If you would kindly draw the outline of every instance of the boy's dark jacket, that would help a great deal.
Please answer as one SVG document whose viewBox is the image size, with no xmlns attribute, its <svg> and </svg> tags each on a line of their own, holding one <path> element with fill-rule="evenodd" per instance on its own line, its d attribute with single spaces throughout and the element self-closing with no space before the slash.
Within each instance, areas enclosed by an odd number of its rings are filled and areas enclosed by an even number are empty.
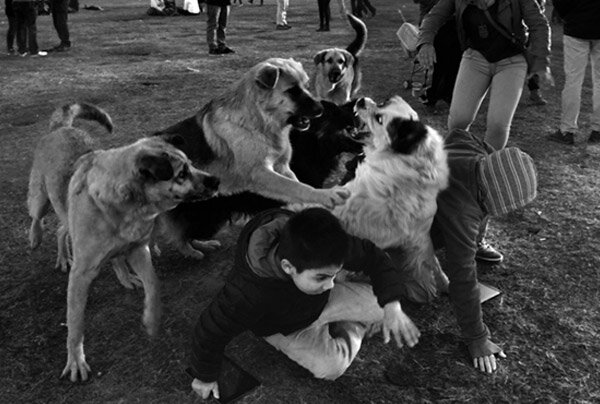
<svg viewBox="0 0 600 404">
<path fill-rule="evenodd" d="M 200 316 L 193 332 L 190 371 L 194 377 L 205 382 L 215 381 L 218 375 L 225 347 L 234 336 L 248 329 L 260 337 L 281 333 L 285 335 L 307 327 L 317 319 L 328 301 L 329 291 L 318 295 L 308 295 L 300 291 L 289 277 L 276 264 L 271 252 L 276 249 L 281 229 L 293 213 L 282 209 L 273 209 L 257 215 L 243 229 L 238 240 L 234 266 L 223 288 Z M 371 277 L 374 292 L 381 306 L 400 299 L 400 277 L 386 254 L 369 241 L 350 236 L 348 252 L 343 268 L 350 271 L 363 271 Z M 260 266 L 251 265 L 249 261 L 260 262 Z M 249 251 L 249 243 L 253 244 Z"/>
</svg>

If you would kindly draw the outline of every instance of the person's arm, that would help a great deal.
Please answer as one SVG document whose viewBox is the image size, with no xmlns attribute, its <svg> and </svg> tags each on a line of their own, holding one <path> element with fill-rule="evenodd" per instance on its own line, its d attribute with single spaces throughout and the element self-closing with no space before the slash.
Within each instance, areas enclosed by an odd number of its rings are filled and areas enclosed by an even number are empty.
<svg viewBox="0 0 600 404">
<path fill-rule="evenodd" d="M 455 11 L 455 0 L 440 0 L 424 17 L 420 25 L 419 32 L 419 37 L 417 43 L 418 54 L 417 57 L 422 66 L 428 69 L 432 68 L 436 60 L 436 55 L 434 47 L 434 40 L 438 31 L 446 21 L 454 15 Z"/>
<path fill-rule="evenodd" d="M 250 328 L 259 321 L 264 314 L 268 303 L 262 292 L 253 284 L 241 281 L 237 276 L 229 279 L 225 285 L 200 316 L 193 330 L 189 373 L 196 379 L 206 384 L 215 382 L 219 373 L 225 347 L 236 335 Z"/>
<path fill-rule="evenodd" d="M 524 21 L 528 29 L 529 35 L 529 44 L 528 48 L 530 54 L 533 58 L 532 64 L 529 68 L 530 75 L 537 74 L 544 78 L 549 71 L 550 62 L 549 58 L 551 41 L 549 24 L 544 14 L 543 14 L 535 0 L 520 0 L 521 12 Z"/>
<path fill-rule="evenodd" d="M 436 218 L 443 233 L 443 237 L 446 250 L 446 266 L 445 271 L 449 279 L 449 297 L 464 341 L 468 348 L 475 368 L 490 373 L 497 369 L 495 354 L 505 357 L 503 351 L 490 340 L 490 333 L 483 321 L 478 284 L 475 257 L 477 246 L 476 239 L 482 218 L 479 209 L 469 209 L 469 204 L 465 203 L 454 209 L 452 206 L 459 206 L 451 201 L 438 202 L 438 212 Z"/>
<path fill-rule="evenodd" d="M 370 276 L 374 292 L 379 304 L 384 310 L 383 332 L 384 342 L 388 343 L 393 337 L 399 348 L 403 346 L 402 339 L 404 339 L 409 347 L 416 345 L 420 336 L 420 332 L 409 317 L 402 310 L 400 302 L 402 279 L 399 272 L 394 267 L 388 255 L 369 240 L 361 239 L 350 235 L 348 253 L 344 262 L 344 268 L 353 271 L 361 271 Z"/>
</svg>

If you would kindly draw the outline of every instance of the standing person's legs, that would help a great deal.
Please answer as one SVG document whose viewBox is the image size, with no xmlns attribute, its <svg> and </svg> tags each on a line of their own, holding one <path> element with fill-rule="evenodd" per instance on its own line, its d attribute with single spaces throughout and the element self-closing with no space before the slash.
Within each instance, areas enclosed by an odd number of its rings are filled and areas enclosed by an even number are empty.
<svg viewBox="0 0 600 404">
<path fill-rule="evenodd" d="M 5 0 L 5 13 L 7 17 L 8 21 L 8 26 L 7 30 L 6 37 L 7 50 L 9 53 L 14 52 L 14 45 L 16 37 L 16 19 L 14 11 L 12 4 L 12 1 L 8 0 L 8 1 Z"/>
<path fill-rule="evenodd" d="M 283 26 L 288 25 L 287 22 L 287 9 L 289 4 L 289 0 L 277 0 L 277 9 L 276 22 L 278 26 Z"/>
<path fill-rule="evenodd" d="M 26 2 L 25 18 L 25 22 L 27 31 L 27 36 L 28 48 L 29 52 L 33 55 L 37 54 L 39 51 L 37 40 L 37 31 L 36 26 L 37 10 L 35 2 Z"/>
<path fill-rule="evenodd" d="M 497 150 L 504 148 L 507 142 L 509 136 L 511 123 L 522 93 L 524 83 L 527 73 L 527 63 L 524 55 L 517 55 L 502 60 L 494 64 L 494 73 L 490 87 L 490 94 L 487 118 L 486 132 L 484 140 Z"/>
<path fill-rule="evenodd" d="M 591 131 L 600 131 L 600 40 L 592 40 L 591 43 L 590 59 L 591 63 L 593 92 L 593 108 L 591 120 Z"/>
<path fill-rule="evenodd" d="M 566 132 L 575 133 L 579 127 L 577 123 L 580 110 L 581 96 L 581 91 L 590 50 L 589 47 L 589 41 L 582 40 L 565 35 L 563 35 L 564 62 L 565 82 L 561 97 L 562 109 L 560 128 L 561 132 L 566 133 Z"/>
<path fill-rule="evenodd" d="M 471 49 L 467 49 L 463 54 L 454 88 L 449 112 L 448 123 L 448 127 L 449 131 L 456 129 L 468 130 L 474 119 L 489 88 L 491 81 L 490 65 L 480 53 Z"/>
<path fill-rule="evenodd" d="M 19 54 L 23 55 L 28 51 L 27 44 L 26 10 L 25 9 L 26 3 L 22 2 L 17 2 L 13 4 L 13 9 L 15 17 L 15 25 L 17 45 L 17 49 Z"/>
<path fill-rule="evenodd" d="M 207 4 L 207 16 L 206 35 L 209 51 L 217 49 L 216 33 L 217 25 L 217 21 L 219 18 L 221 8 L 218 6 Z"/>
<path fill-rule="evenodd" d="M 315 377 L 333 380 L 342 375 L 355 358 L 360 348 L 369 324 L 383 321 L 383 310 L 379 305 L 370 285 L 358 283 L 342 282 L 335 285 L 331 292 L 329 300 L 320 317 L 307 328 L 288 335 L 276 334 L 265 338 L 265 340 L 299 364 L 310 371 Z"/>
<path fill-rule="evenodd" d="M 220 7 L 220 11 L 218 17 L 218 25 L 216 33 L 217 43 L 218 47 L 226 47 L 226 29 L 230 7 L 228 6 L 224 6 Z"/>
<path fill-rule="evenodd" d="M 71 46 L 69 30 L 68 29 L 68 8 L 69 0 L 51 0 L 51 7 L 53 23 L 56 31 L 60 40 L 60 44 L 64 47 L 69 47 Z"/>
</svg>

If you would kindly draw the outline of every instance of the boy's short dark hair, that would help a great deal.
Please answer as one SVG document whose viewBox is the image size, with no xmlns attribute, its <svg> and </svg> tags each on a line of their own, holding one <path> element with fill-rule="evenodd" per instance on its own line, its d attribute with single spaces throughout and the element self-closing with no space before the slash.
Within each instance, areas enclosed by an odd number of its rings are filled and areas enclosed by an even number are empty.
<svg viewBox="0 0 600 404">
<path fill-rule="evenodd" d="M 348 235 L 337 218 L 328 210 L 321 208 L 309 208 L 292 215 L 282 230 L 278 251 L 279 258 L 289 260 L 299 273 L 307 269 L 319 268 L 332 265 L 341 265 L 347 253 L 348 245 Z"/>
</svg>

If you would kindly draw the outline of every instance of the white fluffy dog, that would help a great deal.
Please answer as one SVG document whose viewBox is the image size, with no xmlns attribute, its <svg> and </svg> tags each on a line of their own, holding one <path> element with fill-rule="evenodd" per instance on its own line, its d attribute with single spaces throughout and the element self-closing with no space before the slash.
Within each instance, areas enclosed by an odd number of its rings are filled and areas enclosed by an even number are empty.
<svg viewBox="0 0 600 404">
<path fill-rule="evenodd" d="M 387 250 L 405 277 L 405 295 L 412 300 L 422 302 L 432 299 L 437 293 L 431 285 L 444 286 L 447 281 L 436 259 L 429 233 L 437 207 L 436 195 L 448 185 L 449 170 L 441 136 L 435 130 L 419 121 L 418 114 L 398 95 L 380 105 L 376 105 L 369 97 L 359 100 L 355 108 L 359 117 L 365 122 L 372 134 L 372 144 L 365 147 L 365 160 L 356 168 L 355 177 L 344 186 L 352 193 L 346 203 L 335 208 L 333 212 L 341 221 L 348 232 L 359 237 L 369 239 L 379 247 Z"/>
</svg>

